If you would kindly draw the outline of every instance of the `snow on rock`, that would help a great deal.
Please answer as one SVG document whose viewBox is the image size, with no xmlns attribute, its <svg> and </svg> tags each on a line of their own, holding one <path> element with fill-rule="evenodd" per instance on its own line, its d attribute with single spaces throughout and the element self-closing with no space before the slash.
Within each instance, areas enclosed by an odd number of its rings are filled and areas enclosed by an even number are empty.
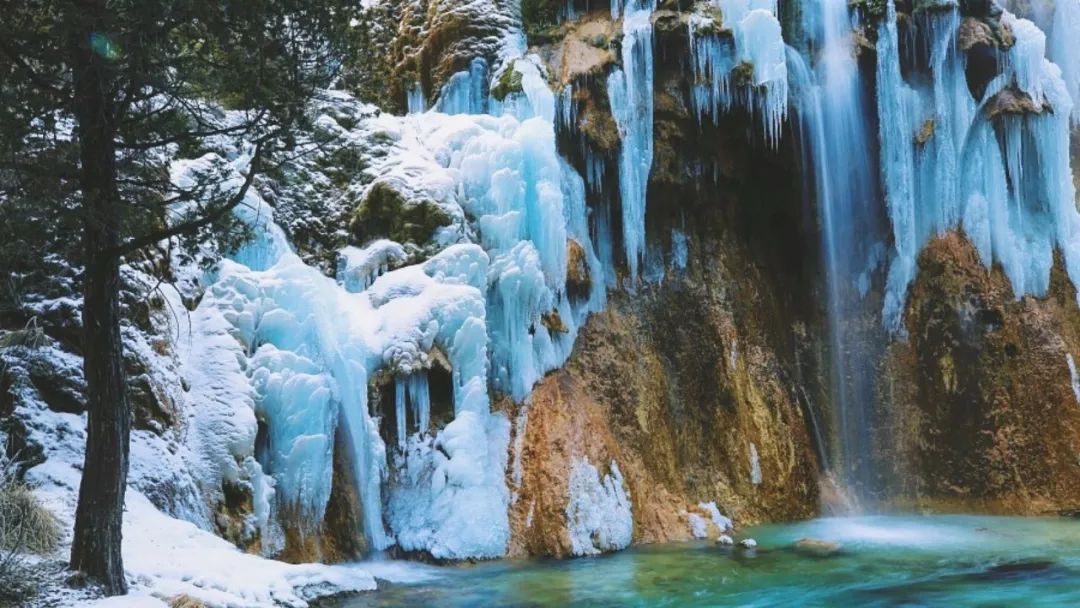
<svg viewBox="0 0 1080 608">
<path fill-rule="evenodd" d="M 576 459 L 571 466 L 569 481 L 569 502 L 566 508 L 567 529 L 570 535 L 573 555 L 591 555 L 628 548 L 632 540 L 633 522 L 629 492 L 625 488 L 623 477 L 616 462 L 612 461 L 610 473 L 601 477 L 597 468 L 584 459 Z"/>
<path fill-rule="evenodd" d="M 211 605 L 245 606 L 307 606 L 308 600 L 339 593 L 372 590 L 376 587 L 374 578 L 358 566 L 328 566 L 320 564 L 287 564 L 243 553 L 226 541 L 198 529 L 192 524 L 173 519 L 159 512 L 139 493 L 129 493 L 126 503 L 123 552 L 128 575 L 133 580 L 136 592 L 148 592 L 157 597 L 168 598 L 185 594 Z"/>
<path fill-rule="evenodd" d="M 404 117 L 342 109 L 354 103 L 338 93 L 326 93 L 317 126 L 356 147 L 369 140 L 378 151 L 365 161 L 367 180 L 352 190 L 361 202 L 381 188 L 381 200 L 425 201 L 450 220 L 423 243 L 377 239 L 339 251 L 336 282 L 294 252 L 271 207 L 254 190 L 235 213 L 254 230 L 256 237 L 203 276 L 206 292 L 192 316 L 189 372 L 213 393 L 198 398 L 221 401 L 217 421 L 193 423 L 194 437 L 218 457 L 203 464 L 211 479 L 237 480 L 252 487 L 258 513 L 250 525 L 268 539 L 280 536 L 275 521 L 285 516 L 311 530 L 321 521 L 328 503 L 337 430 L 343 429 L 364 516 L 364 534 L 375 549 L 397 544 L 442 558 L 495 557 L 504 554 L 509 540 L 509 493 L 504 476 L 510 425 L 505 416 L 490 413 L 489 384 L 522 400 L 544 373 L 564 363 L 588 314 L 604 306 L 603 285 L 596 281 L 588 294 L 569 294 L 566 286 L 569 240 L 582 247 L 591 274 L 600 276 L 599 262 L 590 242 L 583 180 L 555 152 L 554 100 L 533 57 L 507 64 L 521 76 L 522 89 L 493 104 L 502 115 L 417 113 Z M 453 420 L 442 429 L 431 428 L 427 370 L 442 356 L 452 375 Z M 390 375 L 398 387 L 394 404 L 368 403 L 368 381 Z M 223 163 L 212 155 L 176 164 L 173 177 L 180 184 L 191 181 L 190 173 Z M 386 445 L 378 430 L 394 416 L 393 445 Z M 231 163 L 237 179 L 247 160 L 241 152 Z M 255 440 L 256 420 L 265 426 L 265 439 Z M 358 119 L 342 122 L 331 118 L 342 111 Z M 201 432 L 222 425 L 227 432 Z"/>
<path fill-rule="evenodd" d="M 362 248 L 350 246 L 344 248 L 339 253 L 337 280 L 350 292 L 360 292 L 371 286 L 378 277 L 387 272 L 394 266 L 401 265 L 408 257 L 403 247 L 398 243 L 385 239 L 380 239 Z"/>
<path fill-rule="evenodd" d="M 778 145 L 788 106 L 788 82 L 786 48 L 777 14 L 776 0 L 712 0 L 700 6 L 711 7 L 722 14 L 723 23 L 718 23 L 715 13 L 694 12 L 689 18 L 690 55 L 696 81 L 691 88 L 691 104 L 700 122 L 707 118 L 715 122 L 721 113 L 728 111 L 736 104 L 756 113 L 762 122 L 764 135 L 771 146 Z M 740 66 L 744 71 L 736 77 L 734 70 Z"/>
<path fill-rule="evenodd" d="M 710 515 L 710 519 L 720 532 L 725 532 L 733 529 L 733 523 L 731 519 L 721 514 L 715 502 L 698 503 L 698 507 Z"/>
<path fill-rule="evenodd" d="M 296 565 L 273 561 L 242 552 L 232 544 L 193 523 L 176 518 L 159 510 L 142 491 L 133 485 L 127 490 L 123 529 L 123 552 L 127 577 L 132 589 L 132 596 L 92 602 L 79 600 L 79 605 L 118 606 L 140 605 L 159 606 L 162 601 L 183 593 L 212 605 L 223 605 L 240 607 L 307 606 L 310 599 L 339 593 L 375 589 L 374 579 L 359 566 Z M 44 505 L 58 518 L 68 543 L 74 517 L 85 439 L 85 416 L 52 412 L 36 401 L 27 400 L 20 415 L 29 422 L 34 441 L 42 441 L 47 450 L 45 462 L 29 470 L 27 477 Z M 158 470 L 185 472 L 191 456 L 182 448 L 164 446 L 165 439 L 155 434 L 137 431 L 132 434 L 131 477 L 153 477 Z"/>
<path fill-rule="evenodd" d="M 687 516 L 693 538 L 698 539 L 703 539 L 708 537 L 708 523 L 706 519 L 695 513 L 687 513 Z"/>
</svg>

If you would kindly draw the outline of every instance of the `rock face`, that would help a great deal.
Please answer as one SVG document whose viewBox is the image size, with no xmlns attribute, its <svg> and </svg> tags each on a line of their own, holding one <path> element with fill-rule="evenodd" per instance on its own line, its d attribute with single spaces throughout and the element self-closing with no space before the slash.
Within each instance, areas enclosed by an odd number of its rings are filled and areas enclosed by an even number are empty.
<svg viewBox="0 0 1080 608">
<path fill-rule="evenodd" d="M 891 463 L 891 486 L 899 490 L 893 500 L 899 505 L 924 509 L 965 510 L 1034 514 L 1070 508 L 1080 504 L 1080 465 L 1076 464 L 1080 437 L 1080 401 L 1072 359 L 1080 353 L 1080 317 L 1075 292 L 1058 262 L 1052 274 L 1050 296 L 1042 300 L 1026 296 L 1017 300 L 999 267 L 988 272 L 965 237 L 953 232 L 930 243 L 919 259 L 919 277 L 912 286 L 906 313 L 909 340 L 891 345 L 881 371 L 881 463 Z"/>
<path fill-rule="evenodd" d="M 634 542 L 660 542 L 692 538 L 688 517 L 699 503 L 715 501 L 721 510 L 740 524 L 814 516 L 818 508 L 818 458 L 806 412 L 807 387 L 817 387 L 815 348 L 804 332 L 814 310 L 800 307 L 796 289 L 810 289 L 811 277 L 801 275 L 799 243 L 814 242 L 807 234 L 784 241 L 758 239 L 781 208 L 798 210 L 787 184 L 770 183 L 769 162 L 781 164 L 783 155 L 754 148 L 743 135 L 721 135 L 730 125 L 721 125 L 700 140 L 685 137 L 697 129 L 679 129 L 678 121 L 690 121 L 686 111 L 658 112 L 657 124 L 671 120 L 672 128 L 658 131 L 658 163 L 665 148 L 714 155 L 723 171 L 716 185 L 703 186 L 684 173 L 654 168 L 648 228 L 669 263 L 659 281 L 639 286 L 634 293 L 611 292 L 606 311 L 593 315 L 579 337 L 569 363 L 536 386 L 527 406 L 507 406 L 515 425 L 508 482 L 513 493 L 511 554 L 570 555 L 565 511 L 568 500 L 568 473 L 575 458 L 584 458 L 604 470 L 614 461 L 623 475 L 632 505 Z M 676 268 L 673 231 L 685 230 L 688 267 Z"/>
<path fill-rule="evenodd" d="M 404 98 L 406 90 L 414 83 L 419 83 L 428 99 L 433 99 L 440 88 L 453 73 L 466 69 L 474 58 L 480 57 L 492 62 L 506 45 L 511 43 L 520 32 L 520 5 L 506 0 L 476 0 L 465 2 L 458 0 L 411 0 L 401 3 L 399 10 L 398 31 L 390 51 L 393 58 L 394 85 L 398 97 Z"/>
<path fill-rule="evenodd" d="M 610 291 L 606 310 L 590 317 L 567 364 L 537 385 L 526 405 L 503 404 L 515 424 L 510 457 L 512 555 L 573 555 L 566 508 L 571 498 L 570 471 L 582 458 L 607 475 L 616 464 L 631 502 L 634 543 L 693 539 L 691 520 L 709 521 L 699 504 L 713 502 L 740 525 L 813 516 L 818 511 L 818 451 L 807 410 L 821 396 L 819 349 L 807 332 L 818 314 L 812 305 L 817 233 L 804 214 L 793 151 L 786 143 L 774 151 L 746 131 L 751 118 L 737 110 L 717 124 L 700 124 L 685 103 L 684 53 L 688 42 L 684 15 L 662 10 L 655 15 L 656 46 L 654 148 L 646 221 L 647 242 L 657 258 L 646 262 L 648 280 L 632 286 L 619 271 L 620 288 Z M 617 174 L 611 155 L 620 144 L 607 104 L 606 75 L 593 68 L 577 69 L 567 62 L 579 46 L 599 39 L 584 33 L 617 31 L 604 16 L 594 13 L 562 26 L 559 37 L 542 40 L 536 50 L 562 82 L 572 82 L 575 123 L 559 146 L 584 175 L 590 161 L 582 146 L 606 164 L 605 175 Z M 594 193 L 594 210 L 603 208 L 602 194 Z"/>
</svg>

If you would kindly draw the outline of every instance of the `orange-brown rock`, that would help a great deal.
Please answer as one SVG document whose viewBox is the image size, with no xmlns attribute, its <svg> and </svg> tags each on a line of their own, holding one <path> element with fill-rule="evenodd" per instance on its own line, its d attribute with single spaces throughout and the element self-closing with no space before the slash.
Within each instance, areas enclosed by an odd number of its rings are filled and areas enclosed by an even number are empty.
<svg viewBox="0 0 1080 608">
<path fill-rule="evenodd" d="M 585 250 L 579 242 L 573 239 L 567 239 L 567 273 L 566 284 L 569 292 L 578 297 L 587 297 L 592 287 L 592 280 Z"/>
<path fill-rule="evenodd" d="M 919 275 L 911 287 L 906 312 L 908 339 L 891 345 L 881 372 L 881 397 L 880 461 L 889 467 L 897 505 L 922 509 L 953 511 L 957 510 L 1031 514 L 1074 508 L 1080 504 L 1080 466 L 1076 457 L 1080 439 L 1080 404 L 1072 388 L 1067 356 L 1080 354 L 1080 316 L 1075 293 L 1058 260 L 1052 273 L 1050 294 L 1044 298 L 1025 296 L 1017 300 L 1006 276 L 998 265 L 988 271 L 969 242 L 956 232 L 932 241 L 919 258 Z"/>
<path fill-rule="evenodd" d="M 1004 89 L 998 93 L 986 103 L 985 110 L 989 118 L 995 118 L 1002 115 L 1040 114 L 1052 110 L 1048 102 L 1041 104 L 1036 103 L 1029 95 L 1011 86 Z"/>
<path fill-rule="evenodd" d="M 331 492 L 323 520 L 314 530 L 297 515 L 283 514 L 283 525 L 285 533 L 285 546 L 282 553 L 275 558 L 294 563 L 314 562 L 333 563 L 354 559 L 366 552 L 367 546 L 362 533 L 362 506 L 347 455 L 349 451 L 344 447 L 346 440 L 343 429 L 338 428 L 334 453 Z"/>
<path fill-rule="evenodd" d="M 740 525 L 812 516 L 818 509 L 816 459 L 793 388 L 782 381 L 782 364 L 765 339 L 755 315 L 753 280 L 745 278 L 730 287 L 733 298 L 747 298 L 736 305 L 714 290 L 713 265 L 707 281 L 697 277 L 671 278 L 663 287 L 630 297 L 614 293 L 608 309 L 591 317 L 579 338 L 569 363 L 535 387 L 528 405 L 507 413 L 516 421 L 507 480 L 516 499 L 511 509 L 512 555 L 567 555 L 570 551 L 565 512 L 569 500 L 568 480 L 572 462 L 583 457 L 605 474 L 612 461 L 617 462 L 629 491 L 634 520 L 634 542 L 643 543 L 690 539 L 691 532 L 686 513 L 698 513 L 698 503 L 713 501 Z M 753 480 L 751 450 L 758 453 L 762 475 L 759 485 Z"/>
</svg>

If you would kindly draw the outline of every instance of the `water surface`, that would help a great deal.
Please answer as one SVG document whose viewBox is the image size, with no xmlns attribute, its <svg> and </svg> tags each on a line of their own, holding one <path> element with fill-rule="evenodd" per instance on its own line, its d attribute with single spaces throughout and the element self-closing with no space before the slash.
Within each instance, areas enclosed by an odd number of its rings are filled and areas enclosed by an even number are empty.
<svg viewBox="0 0 1080 608">
<path fill-rule="evenodd" d="M 505 561 L 422 569 L 428 576 L 407 584 L 380 582 L 380 591 L 337 602 L 335 608 L 402 606 L 472 607 L 485 606 L 869 606 L 1080 606 L 1080 520 L 1061 518 L 1017 518 L 973 516 L 898 517 L 886 516 L 818 520 L 788 525 L 768 525 L 746 530 L 742 537 L 754 537 L 760 545 L 755 551 L 725 549 L 703 542 L 638 547 L 616 554 L 562 561 L 546 560 Z M 795 540 L 813 538 L 842 543 L 842 552 L 829 558 L 811 557 L 793 550 Z"/>
</svg>

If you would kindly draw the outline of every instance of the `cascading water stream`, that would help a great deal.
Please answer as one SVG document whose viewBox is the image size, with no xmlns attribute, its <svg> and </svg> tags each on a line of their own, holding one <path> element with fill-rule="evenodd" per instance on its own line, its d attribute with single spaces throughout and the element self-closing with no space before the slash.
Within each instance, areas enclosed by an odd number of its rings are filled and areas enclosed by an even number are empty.
<svg viewBox="0 0 1080 608">
<path fill-rule="evenodd" d="M 812 70 L 804 58 L 789 48 L 788 65 L 799 113 L 803 159 L 813 171 L 813 193 L 820 213 L 830 359 L 832 406 L 837 434 L 833 459 L 844 482 L 856 492 L 871 485 L 870 456 L 871 413 L 873 405 L 872 367 L 863 349 L 867 341 L 863 328 L 850 321 L 857 317 L 880 257 L 880 222 L 875 205 L 877 198 L 873 155 L 856 142 L 872 142 L 872 125 L 867 109 L 851 39 L 852 23 L 845 0 L 820 0 L 805 8 L 804 23 L 810 44 L 809 56 L 817 61 Z"/>
</svg>

